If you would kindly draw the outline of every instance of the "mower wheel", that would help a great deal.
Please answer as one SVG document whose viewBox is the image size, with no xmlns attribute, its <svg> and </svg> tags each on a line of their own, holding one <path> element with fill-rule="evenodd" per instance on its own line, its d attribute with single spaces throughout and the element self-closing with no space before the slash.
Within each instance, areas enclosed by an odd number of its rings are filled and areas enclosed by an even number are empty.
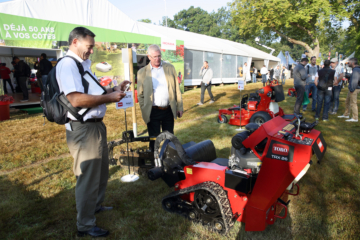
<svg viewBox="0 0 360 240">
<path fill-rule="evenodd" d="M 266 112 L 262 111 L 259 111 L 252 115 L 252 117 L 250 119 L 250 123 L 255 123 L 259 125 L 260 126 L 266 122 L 270 120 L 271 120 L 271 116 Z"/>
<path fill-rule="evenodd" d="M 224 115 L 222 114 L 221 116 L 222 120 L 220 120 L 219 116 L 218 118 L 218 123 L 227 123 L 228 122 L 228 118 Z"/>
</svg>

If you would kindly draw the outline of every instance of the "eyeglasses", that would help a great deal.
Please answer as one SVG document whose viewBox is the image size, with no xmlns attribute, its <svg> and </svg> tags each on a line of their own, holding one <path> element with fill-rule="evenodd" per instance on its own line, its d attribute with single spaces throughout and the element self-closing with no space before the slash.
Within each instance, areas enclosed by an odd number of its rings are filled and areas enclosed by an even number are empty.
<svg viewBox="0 0 360 240">
<path fill-rule="evenodd" d="M 150 56 L 150 57 L 154 59 L 160 59 L 161 58 L 161 54 L 160 56 L 154 56 L 156 57 Z"/>
</svg>

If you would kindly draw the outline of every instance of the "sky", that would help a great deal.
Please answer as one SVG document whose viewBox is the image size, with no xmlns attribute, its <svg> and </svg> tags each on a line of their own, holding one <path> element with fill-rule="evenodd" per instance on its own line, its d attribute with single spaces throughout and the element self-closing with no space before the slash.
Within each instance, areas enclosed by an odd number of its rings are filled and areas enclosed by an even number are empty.
<svg viewBox="0 0 360 240">
<path fill-rule="evenodd" d="M 201 8 L 209 12 L 216 11 L 223 6 L 227 6 L 227 2 L 230 2 L 230 0 L 166 0 L 166 13 L 165 10 L 165 0 L 137 0 L 127 1 L 113 0 L 109 0 L 110 2 L 127 15 L 134 20 L 149 19 L 157 24 L 161 21 L 163 16 L 167 16 L 172 19 L 175 14 L 184 9 L 187 9 L 192 6 Z"/>
<path fill-rule="evenodd" d="M 233 0 L 166 0 L 166 13 L 165 10 L 165 0 L 133 0 L 129 1 L 123 0 L 109 0 L 112 4 L 134 20 L 146 19 L 150 19 L 154 23 L 159 24 L 159 21 L 162 21 L 162 17 L 167 15 L 171 20 L 175 14 L 184 9 L 187 9 L 192 6 L 201 8 L 209 12 L 216 11 L 220 8 L 227 5 L 227 3 Z M 343 28 L 347 28 L 350 22 L 346 21 L 343 24 Z M 8 0 L 0 0 L 0 4 L 2 2 L 10 1 Z"/>
</svg>

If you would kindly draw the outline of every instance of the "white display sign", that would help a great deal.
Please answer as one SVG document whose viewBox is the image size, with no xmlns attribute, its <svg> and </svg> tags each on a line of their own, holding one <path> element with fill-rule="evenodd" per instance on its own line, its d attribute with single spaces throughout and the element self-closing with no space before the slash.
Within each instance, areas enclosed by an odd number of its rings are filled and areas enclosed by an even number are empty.
<svg viewBox="0 0 360 240">
<path fill-rule="evenodd" d="M 116 102 L 116 109 L 124 109 L 129 108 L 134 106 L 133 97 L 133 93 L 132 91 L 128 91 L 127 93 L 126 91 L 126 96 L 118 102 Z"/>
<path fill-rule="evenodd" d="M 238 90 L 244 90 L 244 80 L 239 80 L 238 83 Z"/>
<path fill-rule="evenodd" d="M 176 40 L 169 39 L 165 38 L 161 38 L 161 49 L 168 50 L 174 50 L 175 52 L 176 48 Z"/>
</svg>

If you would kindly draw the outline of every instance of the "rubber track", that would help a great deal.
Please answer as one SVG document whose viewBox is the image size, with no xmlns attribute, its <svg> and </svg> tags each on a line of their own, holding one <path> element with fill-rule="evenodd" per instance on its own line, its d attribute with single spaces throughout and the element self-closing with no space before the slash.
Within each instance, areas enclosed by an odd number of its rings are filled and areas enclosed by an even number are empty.
<svg viewBox="0 0 360 240">
<path fill-rule="evenodd" d="M 194 192 L 197 190 L 205 190 L 210 192 L 216 199 L 220 207 L 221 215 L 222 213 L 222 218 L 225 224 L 225 235 L 234 224 L 232 211 L 227 195 L 226 191 L 218 184 L 214 182 L 209 181 L 186 188 L 179 190 L 180 191 L 175 191 L 169 194 L 162 199 L 162 206 L 165 211 L 180 214 L 176 211 L 172 211 L 166 208 L 165 203 L 164 205 L 165 200 L 182 195 L 187 193 Z"/>
</svg>

